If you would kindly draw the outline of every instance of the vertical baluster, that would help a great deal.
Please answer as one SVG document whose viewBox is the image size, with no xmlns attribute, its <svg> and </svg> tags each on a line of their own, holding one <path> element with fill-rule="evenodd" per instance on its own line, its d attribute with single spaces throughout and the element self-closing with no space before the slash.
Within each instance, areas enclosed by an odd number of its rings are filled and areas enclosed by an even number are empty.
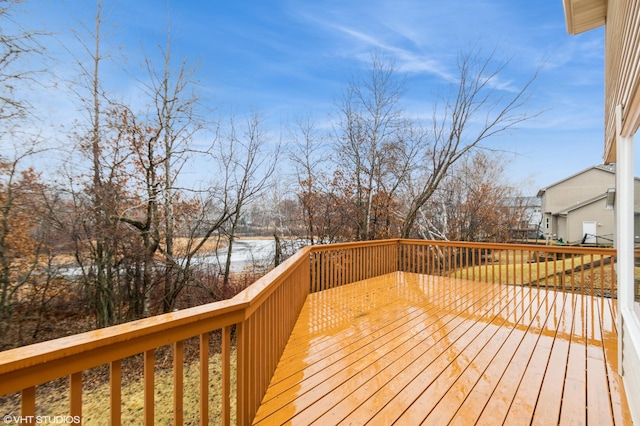
<svg viewBox="0 0 640 426">
<path fill-rule="evenodd" d="M 589 280 L 591 285 L 590 286 L 590 292 L 589 292 L 592 297 L 595 295 L 594 289 L 595 287 L 595 275 L 594 277 L 595 271 L 594 273 L 595 265 L 595 257 L 594 253 L 589 255 L 590 259 L 590 262 L 591 266 L 589 269 Z"/>
<path fill-rule="evenodd" d="M 144 417 L 144 425 L 154 425 L 154 350 L 152 349 L 144 352 Z"/>
<path fill-rule="evenodd" d="M 322 277 L 321 266 L 320 262 L 321 254 L 319 253 L 314 253 L 315 277 L 314 275 L 315 283 L 314 288 L 314 292 L 316 292 L 320 291 L 321 275 Z"/>
<path fill-rule="evenodd" d="M 183 403 L 184 397 L 184 388 L 183 384 L 184 378 L 183 372 L 184 368 L 184 341 L 176 341 L 173 346 L 173 403 L 174 425 L 182 425 L 184 421 Z"/>
<path fill-rule="evenodd" d="M 565 288 L 568 287 L 570 293 L 574 294 L 575 292 L 573 282 L 573 271 L 567 279 L 565 272 L 567 270 L 566 261 L 566 253 L 561 253 L 561 273 L 560 275 L 561 279 L 564 284 Z M 573 256 L 571 259 L 571 263 L 573 266 Z"/>
<path fill-rule="evenodd" d="M 476 263 L 477 265 L 476 257 L 479 250 L 477 247 L 473 247 L 475 248 L 472 248 L 472 256 L 471 254 L 472 259 L 471 264 L 472 262 L 472 280 L 475 281 L 476 279 Z"/>
<path fill-rule="evenodd" d="M 572 291 L 576 292 L 576 276 L 575 278 L 576 272 L 576 265 L 575 267 L 576 262 L 576 258 L 572 253 L 571 255 L 571 287 Z M 580 294 L 584 295 L 584 282 L 583 280 L 580 284 L 580 288 L 577 290 L 581 293 Z M 582 268 L 579 269 L 584 269 L 584 259 L 582 262 Z M 580 278 L 584 278 L 583 274 Z"/>
<path fill-rule="evenodd" d="M 513 284 L 518 284 L 517 262 L 517 250 L 513 250 Z"/>
<path fill-rule="evenodd" d="M 231 347 L 231 326 L 227 326 L 222 329 L 222 352 L 221 356 L 222 360 L 222 422 L 223 426 L 230 426 L 231 416 L 230 400 L 231 398 L 230 383 L 231 361 L 230 357 Z"/>
<path fill-rule="evenodd" d="M 24 417 L 31 416 L 35 416 L 35 407 L 36 393 L 36 389 L 33 385 L 32 387 L 26 388 L 21 391 L 21 416 Z"/>
<path fill-rule="evenodd" d="M 254 403 L 259 399 L 258 395 L 264 384 L 264 373 L 266 370 L 266 354 L 264 350 L 266 346 L 263 331 L 263 327 L 267 321 L 266 314 L 267 306 L 269 302 L 269 298 L 263 302 L 262 306 L 257 309 L 255 315 L 255 331 L 254 335 L 255 343 L 255 351 L 254 349 L 256 363 L 254 395 Z"/>
<path fill-rule="evenodd" d="M 505 250 L 506 258 L 506 264 L 504 268 L 506 273 L 506 277 L 505 282 L 507 284 L 511 283 L 510 282 L 509 276 L 510 272 L 510 261 L 509 263 L 510 257 L 510 249 L 506 249 L 508 250 Z M 502 268 L 499 269 L 502 271 Z"/>
<path fill-rule="evenodd" d="M 392 246 L 385 246 L 381 248 L 384 258 L 384 267 L 383 274 L 389 273 L 392 271 L 390 266 L 391 264 L 390 247 Z"/>
<path fill-rule="evenodd" d="M 271 335 L 268 331 L 270 329 L 276 331 L 276 335 L 279 328 L 279 324 L 271 314 L 271 307 L 274 302 L 275 294 L 267 299 L 261 310 L 261 314 L 259 318 L 260 322 L 260 331 L 258 336 L 259 342 L 258 347 L 260 351 L 261 364 L 260 385 L 260 392 L 268 387 L 269 372 L 271 368 L 272 357 L 271 351 L 277 347 L 278 342 L 274 339 L 275 335 Z M 283 286 L 288 286 L 289 278 L 287 278 L 283 284 Z M 281 287 L 277 290 L 280 290 L 284 287 Z"/>
<path fill-rule="evenodd" d="M 77 372 L 70 375 L 70 416 L 77 417 L 81 418 L 82 414 L 82 372 Z"/>
<path fill-rule="evenodd" d="M 535 261 L 536 267 L 536 281 L 537 287 L 539 290 L 540 286 L 540 263 L 541 257 L 540 257 L 538 252 L 534 252 L 534 256 L 536 257 Z"/>
<path fill-rule="evenodd" d="M 322 282 L 324 278 L 324 275 L 322 263 L 323 257 L 323 253 L 316 253 L 317 259 L 316 257 L 317 269 L 318 273 L 317 274 L 317 278 L 316 291 L 321 291 L 322 289 Z"/>
<path fill-rule="evenodd" d="M 446 253 L 444 261 L 444 276 L 448 276 L 451 266 L 451 262 L 452 252 L 453 250 L 451 246 L 446 246 L 445 249 L 445 253 Z"/>
<path fill-rule="evenodd" d="M 353 282 L 352 273 L 352 264 L 353 252 L 353 248 L 349 248 L 346 253 L 345 260 L 345 283 L 351 283 Z"/>
<path fill-rule="evenodd" d="M 337 276 L 338 263 L 336 259 L 338 255 L 338 252 L 334 249 L 331 253 L 330 263 L 329 266 L 331 273 L 331 279 L 330 288 L 334 288 L 336 286 Z"/>
<path fill-rule="evenodd" d="M 585 277 L 584 273 L 585 263 L 585 256 L 582 256 L 582 264 L 580 270 L 580 293 L 584 296 L 586 295 L 585 288 Z M 575 289 L 576 285 L 574 277 L 575 273 L 575 265 L 574 267 L 575 261 L 575 256 L 571 255 L 572 274 L 571 272 L 572 278 L 571 283 L 573 288 Z"/>
<path fill-rule="evenodd" d="M 419 273 L 423 273 L 423 269 L 422 265 L 423 259 L 422 255 L 423 247 L 422 245 L 412 245 L 407 247 L 410 251 L 410 255 L 413 260 L 414 258 L 413 265 L 414 269 L 411 270 L 411 272 Z"/>
<path fill-rule="evenodd" d="M 460 258 L 458 262 L 461 265 L 456 265 L 457 268 L 461 268 L 460 276 L 462 277 L 462 271 L 464 271 L 467 280 L 472 280 L 473 275 L 473 271 L 469 268 L 472 261 L 472 252 L 473 248 L 468 246 L 458 250 L 465 254 L 458 257 Z"/>
<path fill-rule="evenodd" d="M 416 269 L 409 271 L 421 274 L 424 274 L 423 261 L 424 263 L 423 252 L 424 245 L 413 245 L 406 248 L 410 250 L 411 256 L 415 259 L 414 264 Z"/>
<path fill-rule="evenodd" d="M 329 272 L 327 268 L 327 264 L 329 261 L 329 251 L 324 251 L 321 255 L 322 262 L 320 263 L 320 267 L 322 271 L 322 279 L 320 282 L 320 291 L 325 290 L 330 287 L 326 284 L 329 282 L 329 276 L 328 274 Z"/>
<path fill-rule="evenodd" d="M 311 256 L 310 269 L 311 291 L 311 292 L 315 292 L 315 253 L 311 253 L 310 256 Z"/>
<path fill-rule="evenodd" d="M 605 259 L 603 254 L 600 254 L 600 269 L 599 267 L 600 273 L 600 289 L 601 297 L 605 297 L 606 290 L 605 283 L 605 274 L 604 276 L 605 268 Z"/>
<path fill-rule="evenodd" d="M 553 252 L 553 283 L 554 289 L 557 289 L 557 252 Z"/>
<path fill-rule="evenodd" d="M 528 279 L 529 285 L 531 288 L 532 280 L 532 252 L 530 249 L 527 253 L 527 257 L 528 275 Z"/>
<path fill-rule="evenodd" d="M 491 273 L 492 277 L 491 282 L 493 284 L 495 284 L 495 261 L 496 263 L 495 256 L 495 252 L 492 248 L 491 253 Z"/>
<path fill-rule="evenodd" d="M 548 288 L 549 286 L 549 252 L 546 252 L 545 255 L 545 267 L 544 265 L 545 273 L 544 271 L 545 279 L 545 287 Z"/>
<path fill-rule="evenodd" d="M 199 350 L 200 374 L 200 381 L 199 385 L 200 395 L 199 407 L 200 413 L 200 423 L 204 425 L 208 424 L 208 396 L 209 374 L 208 366 L 209 362 L 209 336 L 207 332 L 200 335 L 199 341 L 200 345 Z"/>
<path fill-rule="evenodd" d="M 348 275 L 349 267 L 349 261 L 348 261 L 351 248 L 345 248 L 347 249 L 343 250 L 342 256 L 341 273 L 341 285 L 345 285 L 345 284 L 349 283 Z"/>
<path fill-rule="evenodd" d="M 486 268 L 487 252 L 487 248 L 485 247 L 480 249 L 479 248 L 478 270 L 478 281 L 481 282 L 486 282 Z"/>
<path fill-rule="evenodd" d="M 248 407 L 248 392 L 249 384 L 248 363 L 247 320 L 236 325 L 236 338 L 237 392 L 237 425 L 249 424 Z"/>
<path fill-rule="evenodd" d="M 249 409 L 249 418 L 252 418 L 257 409 L 258 401 L 260 365 L 260 352 L 258 346 L 259 342 L 258 335 L 259 331 L 258 320 L 259 316 L 254 313 L 249 319 L 250 330 L 249 337 L 249 344 L 250 374 Z"/>
<path fill-rule="evenodd" d="M 613 255 L 612 257 L 611 255 L 610 270 L 610 278 L 611 296 L 612 298 L 617 297 L 617 290 L 615 272 L 614 264 L 615 262 L 615 255 Z"/>
<path fill-rule="evenodd" d="M 524 261 L 524 256 L 525 258 L 524 252 L 525 254 L 524 250 L 520 250 L 520 283 L 521 285 L 525 283 L 525 279 L 524 272 L 525 274 Z"/>
<path fill-rule="evenodd" d="M 110 420 L 112 426 L 117 426 L 121 424 L 121 360 L 115 360 L 110 363 Z"/>
</svg>

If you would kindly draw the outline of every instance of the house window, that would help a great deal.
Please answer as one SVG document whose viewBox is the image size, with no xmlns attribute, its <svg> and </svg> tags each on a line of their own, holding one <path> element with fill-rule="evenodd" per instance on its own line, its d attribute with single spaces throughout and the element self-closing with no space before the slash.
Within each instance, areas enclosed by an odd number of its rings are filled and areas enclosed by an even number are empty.
<svg viewBox="0 0 640 426">
<path fill-rule="evenodd" d="M 548 217 L 545 220 L 545 229 L 547 229 L 547 231 L 550 227 L 550 221 Z"/>
</svg>

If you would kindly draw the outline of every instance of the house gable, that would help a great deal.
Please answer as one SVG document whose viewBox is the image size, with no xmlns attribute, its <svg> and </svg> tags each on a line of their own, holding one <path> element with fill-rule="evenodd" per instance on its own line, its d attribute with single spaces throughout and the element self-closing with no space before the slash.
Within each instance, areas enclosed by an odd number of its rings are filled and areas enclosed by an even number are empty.
<svg viewBox="0 0 640 426">
<path fill-rule="evenodd" d="M 615 174 L 612 166 L 594 166 L 570 176 L 547 187 L 540 190 L 538 194 L 542 199 L 542 212 L 549 214 L 557 214 L 583 202 L 606 193 L 608 189 L 615 187 Z"/>
</svg>

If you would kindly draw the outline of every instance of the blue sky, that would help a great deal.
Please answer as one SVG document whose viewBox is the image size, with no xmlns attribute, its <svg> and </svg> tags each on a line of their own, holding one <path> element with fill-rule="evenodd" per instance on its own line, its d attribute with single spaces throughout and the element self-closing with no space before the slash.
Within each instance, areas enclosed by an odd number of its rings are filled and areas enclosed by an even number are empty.
<svg viewBox="0 0 640 426">
<path fill-rule="evenodd" d="M 603 32 L 601 28 L 573 37 L 566 33 L 561 0 L 528 1 L 498 0 L 413 0 L 215 1 L 103 0 L 106 20 L 103 42 L 113 63 L 105 70 L 109 88 L 125 99 L 134 97 L 143 54 L 153 56 L 166 39 L 167 15 L 171 17 L 174 55 L 199 63 L 197 74 L 204 100 L 218 111 L 232 110 L 239 113 L 252 109 L 264 114 L 276 133 L 301 112 L 312 114 L 317 121 L 329 123 L 342 89 L 353 74 L 365 67 L 373 49 L 394 57 L 397 70 L 407 78 L 407 93 L 403 101 L 407 113 L 413 116 L 430 115 L 435 97 L 451 84 L 451 76 L 456 74 L 456 55 L 472 47 L 488 54 L 495 50 L 496 59 L 511 61 L 500 79 L 506 91 L 523 85 L 539 67 L 543 67 L 532 89 L 527 111 L 544 113 L 490 142 L 491 147 L 509 152 L 508 176 L 515 182 L 523 182 L 528 193 L 602 161 L 603 139 Z M 29 11 L 24 24 L 54 32 L 57 42 L 48 42 L 57 64 L 52 69 L 58 81 L 72 80 L 76 72 L 69 54 L 58 43 L 80 57 L 82 49 L 71 31 L 82 23 L 91 28 L 96 4 L 86 0 L 30 0 L 22 7 Z M 43 91 L 40 101 L 58 124 L 71 120 L 77 115 L 77 105 L 54 93 L 59 87 Z"/>
</svg>

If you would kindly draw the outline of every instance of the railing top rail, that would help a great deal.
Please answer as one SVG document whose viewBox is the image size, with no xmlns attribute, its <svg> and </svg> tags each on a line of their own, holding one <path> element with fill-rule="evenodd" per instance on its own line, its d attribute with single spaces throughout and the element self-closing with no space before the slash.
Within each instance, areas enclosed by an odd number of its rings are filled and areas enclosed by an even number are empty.
<svg viewBox="0 0 640 426">
<path fill-rule="evenodd" d="M 315 245 L 310 247 L 312 253 L 331 250 L 336 250 L 360 247 L 383 246 L 398 244 L 411 245 L 434 245 L 454 247 L 483 248 L 483 249 L 506 250 L 552 251 L 562 253 L 596 254 L 611 255 L 616 255 L 616 248 L 590 247 L 580 247 L 561 245 L 533 244 L 520 243 L 516 244 L 512 243 L 465 242 L 461 241 L 430 240 L 412 239 L 388 239 L 386 240 L 377 240 L 350 242 L 321 245 Z"/>
<path fill-rule="evenodd" d="M 395 245 L 399 244 L 400 242 L 405 240 L 399 239 L 387 239 L 385 240 L 379 240 L 359 241 L 339 243 L 325 244 L 314 245 L 309 247 L 312 253 L 331 250 L 337 250 L 360 247 L 384 246 Z"/>
<path fill-rule="evenodd" d="M 169 329 L 185 329 L 194 324 L 217 319 L 223 326 L 233 324 L 236 316 L 248 306 L 246 302 L 230 299 L 142 319 L 105 328 L 86 332 L 0 352 L 0 374 L 69 356 L 116 344 L 131 342 L 139 338 L 162 332 L 165 333 Z M 167 345 L 172 340 L 179 340 L 182 333 L 172 336 L 167 336 Z"/>
<path fill-rule="evenodd" d="M 546 251 L 552 251 L 560 253 L 595 254 L 614 255 L 617 253 L 615 248 L 588 247 L 579 247 L 563 245 L 523 244 L 503 243 L 469 242 L 434 240 L 425 240 L 401 239 L 399 243 L 407 245 L 423 245 L 428 244 L 455 247 L 481 248 L 485 249 L 504 250 Z"/>
</svg>

